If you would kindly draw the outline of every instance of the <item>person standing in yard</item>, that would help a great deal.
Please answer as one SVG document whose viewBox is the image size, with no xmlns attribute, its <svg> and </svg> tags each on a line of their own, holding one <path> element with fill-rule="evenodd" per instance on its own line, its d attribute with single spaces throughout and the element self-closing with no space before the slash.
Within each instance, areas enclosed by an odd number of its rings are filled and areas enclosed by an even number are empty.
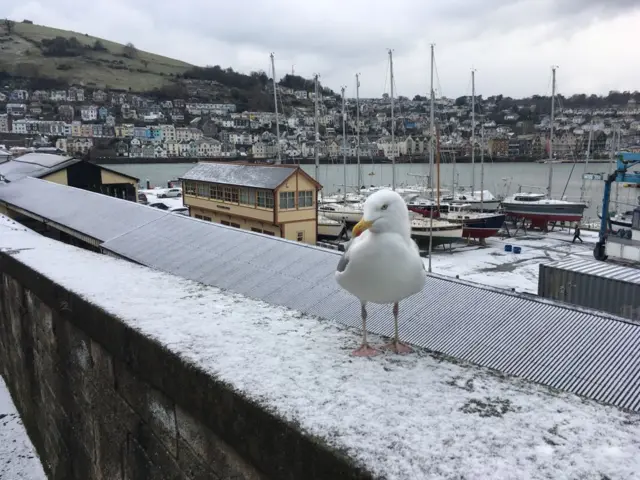
<svg viewBox="0 0 640 480">
<path fill-rule="evenodd" d="M 576 223 L 575 226 L 574 234 L 573 238 L 572 243 L 575 243 L 576 239 L 580 240 L 581 243 L 583 243 L 583 241 L 580 236 L 580 228 L 579 223 Z"/>
</svg>

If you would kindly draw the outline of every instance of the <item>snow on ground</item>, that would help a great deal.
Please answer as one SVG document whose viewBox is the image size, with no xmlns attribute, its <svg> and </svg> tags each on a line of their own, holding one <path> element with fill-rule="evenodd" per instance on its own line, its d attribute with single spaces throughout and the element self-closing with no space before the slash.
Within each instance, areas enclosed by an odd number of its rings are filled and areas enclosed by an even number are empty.
<svg viewBox="0 0 640 480">
<path fill-rule="evenodd" d="M 640 469 L 640 416 L 512 378 L 504 378 L 488 370 L 420 351 L 404 357 L 388 354 L 370 359 L 350 357 L 349 353 L 360 341 L 359 332 L 282 308 L 269 305 L 120 260 L 88 252 L 41 237 L 35 233 L 15 230 L 0 220 L 0 247 L 55 281 L 85 297 L 237 389 L 260 404 L 351 456 L 382 479 L 501 479 L 526 478 L 634 479 Z"/>
<path fill-rule="evenodd" d="M 454 247 L 453 252 L 436 249 L 432 254 L 432 272 L 453 277 L 458 275 L 460 279 L 500 288 L 515 289 L 516 291 L 537 294 L 540 263 L 547 263 L 558 260 L 581 257 L 593 259 L 593 248 L 597 239 L 597 233 L 582 231 L 581 236 L 585 244 L 571 243 L 574 230 L 554 231 L 548 234 L 533 233 L 523 236 L 502 239 L 497 237 L 486 239 L 487 246 L 483 247 L 476 244 L 468 246 L 462 243 Z M 521 247 L 521 254 L 505 252 L 504 248 L 507 244 Z M 423 261 L 428 265 L 428 258 Z"/>
<path fill-rule="evenodd" d="M 158 198 L 158 194 L 163 191 L 168 190 L 163 188 L 157 188 L 155 189 L 139 189 L 138 192 L 146 195 L 148 203 L 151 204 L 158 202 L 165 203 L 169 208 L 183 207 L 183 201 L 182 197 Z"/>
<path fill-rule="evenodd" d="M 27 434 L 20 417 L 10 395 L 4 380 L 0 376 L 0 479 L 15 480 L 46 480 L 46 476 L 38 456 Z"/>
</svg>

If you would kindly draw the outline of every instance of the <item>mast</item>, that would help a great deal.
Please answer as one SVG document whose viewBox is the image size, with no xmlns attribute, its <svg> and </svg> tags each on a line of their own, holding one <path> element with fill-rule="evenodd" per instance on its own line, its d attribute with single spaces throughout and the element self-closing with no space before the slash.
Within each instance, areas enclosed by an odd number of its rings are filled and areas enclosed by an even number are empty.
<svg viewBox="0 0 640 480">
<path fill-rule="evenodd" d="M 590 154 L 591 144 L 592 140 L 593 126 L 593 122 L 592 122 L 588 137 L 588 141 L 585 162 L 581 187 L 581 196 L 579 200 L 584 201 L 586 185 L 586 180 L 585 175 L 587 172 Z"/>
<path fill-rule="evenodd" d="M 344 184 L 344 194 L 343 196 L 345 205 L 346 205 L 347 183 L 347 165 L 346 144 L 347 146 L 346 137 L 346 123 L 345 100 L 345 87 L 343 86 L 341 90 L 342 94 L 342 110 L 343 132 L 343 148 Z"/>
<path fill-rule="evenodd" d="M 433 175 L 432 175 L 434 159 L 434 87 L 434 44 L 431 44 L 430 49 L 431 54 L 430 63 L 430 116 L 429 155 L 429 182 L 431 199 L 433 200 Z M 433 224 L 433 202 L 430 209 L 429 234 L 428 263 L 428 272 L 432 272 L 432 254 L 433 240 L 432 236 Z M 439 194 L 437 197 L 438 206 L 439 208 Z"/>
<path fill-rule="evenodd" d="M 394 86 L 393 63 L 392 51 L 390 48 L 388 51 L 389 55 L 390 69 L 390 86 L 391 108 L 391 131 L 392 153 L 392 190 L 396 191 L 395 190 L 396 186 L 395 163 L 395 136 L 394 132 L 395 128 L 394 109 Z"/>
<path fill-rule="evenodd" d="M 437 183 L 436 187 L 437 193 L 437 205 L 439 211 L 440 205 L 440 133 L 438 128 L 436 126 L 436 151 L 435 155 L 436 163 L 436 169 Z"/>
<path fill-rule="evenodd" d="M 552 85 L 551 108 L 551 122 L 550 126 L 549 149 L 549 174 L 547 190 L 547 194 L 549 198 L 551 198 L 552 190 L 553 168 L 553 141 L 554 131 L 555 109 L 555 102 L 556 80 L 556 71 L 557 67 L 553 65 L 552 70 Z"/>
<path fill-rule="evenodd" d="M 481 148 L 480 152 L 481 156 L 481 168 L 480 189 L 480 211 L 483 212 L 484 210 L 483 206 L 484 200 L 484 125 L 482 125 L 481 130 Z"/>
<path fill-rule="evenodd" d="M 360 85 L 359 78 L 359 73 L 355 74 L 356 80 L 356 132 L 357 138 L 356 143 L 357 165 L 357 173 L 358 190 L 359 192 L 363 185 L 362 179 L 362 175 L 360 161 L 360 126 L 359 103 L 359 89 Z"/>
<path fill-rule="evenodd" d="M 612 149 L 612 163 L 614 162 L 616 150 L 619 150 L 620 142 L 620 129 L 616 128 L 614 131 L 614 135 L 613 140 L 614 145 Z M 619 182 L 615 182 L 615 206 L 616 204 L 615 210 L 618 214 L 619 202 Z"/>
<path fill-rule="evenodd" d="M 318 78 L 318 74 L 314 74 L 314 112 L 315 134 L 314 150 L 315 164 L 315 180 L 319 182 L 319 108 L 318 99 L 319 95 Z"/>
<path fill-rule="evenodd" d="M 472 124 L 471 141 L 471 161 L 472 165 L 471 186 L 471 192 L 473 196 L 475 192 L 475 125 L 476 127 L 475 120 L 475 69 L 472 69 L 471 73 L 472 79 L 472 105 L 471 120 Z"/>
<path fill-rule="evenodd" d="M 274 100 L 276 123 L 276 130 L 277 140 L 276 145 L 277 157 L 276 164 L 281 164 L 282 162 L 281 158 L 280 145 L 279 121 L 277 99 L 277 93 L 276 76 L 275 69 L 274 54 L 271 52 L 270 56 L 272 68 L 273 82 Z"/>
</svg>

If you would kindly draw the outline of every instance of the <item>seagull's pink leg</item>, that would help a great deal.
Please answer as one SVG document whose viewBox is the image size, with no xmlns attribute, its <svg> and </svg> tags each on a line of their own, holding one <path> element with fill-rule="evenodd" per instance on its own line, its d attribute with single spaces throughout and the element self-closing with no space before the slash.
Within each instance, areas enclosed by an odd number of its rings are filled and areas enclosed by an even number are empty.
<svg viewBox="0 0 640 480">
<path fill-rule="evenodd" d="M 357 349 L 352 352 L 352 356 L 365 357 L 374 356 L 379 354 L 380 352 L 369 345 L 367 341 L 366 319 L 367 317 L 366 305 L 363 301 L 361 304 L 361 313 L 363 325 L 363 341 L 361 346 Z"/>
<path fill-rule="evenodd" d="M 413 352 L 413 349 L 407 345 L 399 341 L 398 324 L 398 319 L 399 307 L 398 303 L 394 303 L 393 307 L 394 321 L 395 331 L 394 336 L 394 340 L 383 347 L 385 349 L 390 350 L 398 354 L 405 354 Z"/>
</svg>

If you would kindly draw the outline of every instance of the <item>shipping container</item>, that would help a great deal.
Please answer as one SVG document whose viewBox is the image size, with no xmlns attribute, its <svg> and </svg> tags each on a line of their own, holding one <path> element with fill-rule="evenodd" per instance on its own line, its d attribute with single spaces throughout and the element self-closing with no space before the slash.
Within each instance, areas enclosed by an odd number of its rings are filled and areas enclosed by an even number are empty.
<svg viewBox="0 0 640 480">
<path fill-rule="evenodd" d="M 633 320 L 640 321 L 640 270 L 638 269 L 591 260 L 574 259 L 558 261 L 546 264 L 540 264 L 539 270 L 538 295 L 542 297 L 602 311 Z"/>
</svg>

